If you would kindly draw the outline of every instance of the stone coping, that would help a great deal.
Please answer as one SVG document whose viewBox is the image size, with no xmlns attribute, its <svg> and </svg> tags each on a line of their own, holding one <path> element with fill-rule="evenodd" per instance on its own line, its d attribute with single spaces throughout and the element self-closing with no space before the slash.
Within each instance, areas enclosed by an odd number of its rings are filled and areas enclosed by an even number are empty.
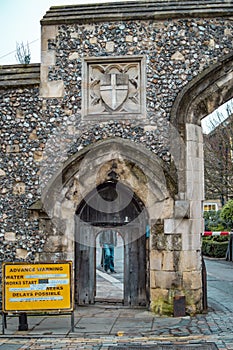
<svg viewBox="0 0 233 350">
<path fill-rule="evenodd" d="M 140 19 L 151 20 L 155 20 L 175 18 L 196 17 L 218 17 L 233 16 L 233 0 L 227 0 L 223 1 L 219 0 L 207 0 L 191 1 L 183 0 L 179 1 L 175 0 L 161 0 L 159 1 L 131 1 L 107 3 L 58 6 L 52 6 L 45 14 L 41 21 L 42 25 L 64 24 L 107 21 L 134 20 Z"/>
<path fill-rule="evenodd" d="M 0 88 L 5 88 L 21 86 L 30 85 L 36 85 L 40 84 L 40 65 L 39 63 L 36 63 L 32 64 L 28 64 L 4 65 L 0 65 Z"/>
</svg>

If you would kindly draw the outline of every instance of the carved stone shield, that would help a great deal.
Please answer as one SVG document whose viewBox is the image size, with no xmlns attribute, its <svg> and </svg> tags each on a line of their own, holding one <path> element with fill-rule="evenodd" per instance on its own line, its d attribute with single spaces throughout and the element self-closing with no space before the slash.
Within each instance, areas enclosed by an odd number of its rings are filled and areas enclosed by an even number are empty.
<svg viewBox="0 0 233 350">
<path fill-rule="evenodd" d="M 126 99 L 128 94 L 129 84 L 128 86 L 129 80 L 129 78 L 127 74 L 117 73 L 113 73 L 109 74 L 104 74 L 101 80 L 100 85 L 100 93 L 102 98 L 106 105 L 112 109 L 114 111 L 121 106 Z"/>
</svg>

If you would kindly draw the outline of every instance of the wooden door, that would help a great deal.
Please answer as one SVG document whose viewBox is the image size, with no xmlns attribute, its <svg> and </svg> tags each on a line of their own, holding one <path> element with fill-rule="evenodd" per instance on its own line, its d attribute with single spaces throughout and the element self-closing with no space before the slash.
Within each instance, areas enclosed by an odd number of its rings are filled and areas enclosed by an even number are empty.
<svg viewBox="0 0 233 350">
<path fill-rule="evenodd" d="M 124 305 L 135 307 L 148 305 L 147 292 L 146 249 L 146 237 L 144 232 L 140 232 L 140 228 L 131 226 L 124 229 L 124 233 L 123 233 L 125 245 L 124 246 Z M 95 246 L 95 235 L 94 228 L 91 227 L 82 223 L 77 229 L 76 248 L 76 264 L 75 278 L 76 288 L 76 301 L 79 305 L 92 304 L 95 302 L 96 272 L 96 262 L 95 255 L 96 251 Z"/>
<path fill-rule="evenodd" d="M 136 227 L 129 227 L 126 233 L 125 238 L 125 252 L 124 283 L 124 304 L 132 307 L 139 306 L 146 306 L 148 303 L 146 289 L 147 291 L 146 260 L 146 237 L 144 233 L 140 235 L 140 228 Z"/>
<path fill-rule="evenodd" d="M 95 284 L 95 244 L 93 228 L 91 226 L 81 223 L 80 225 L 78 218 L 76 220 L 76 230 L 75 253 L 75 291 L 76 301 L 79 305 L 90 304 L 94 304 Z"/>
</svg>

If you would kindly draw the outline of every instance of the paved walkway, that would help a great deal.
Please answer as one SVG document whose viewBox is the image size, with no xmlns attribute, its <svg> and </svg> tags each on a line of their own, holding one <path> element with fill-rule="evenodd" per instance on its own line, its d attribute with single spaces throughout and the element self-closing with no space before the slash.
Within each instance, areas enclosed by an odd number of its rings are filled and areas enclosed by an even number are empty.
<svg viewBox="0 0 233 350">
<path fill-rule="evenodd" d="M 188 316 L 179 318 L 157 317 L 150 312 L 140 309 L 135 310 L 122 308 L 115 308 L 93 306 L 89 307 L 80 307 L 75 312 L 75 328 L 73 333 L 71 329 L 70 317 L 66 315 L 41 317 L 35 316 L 28 317 L 29 331 L 18 331 L 18 318 L 14 317 L 8 318 L 7 325 L 6 334 L 0 336 L 0 350 L 47 349 L 106 349 L 111 345 L 121 344 L 126 343 L 146 345 L 167 343 L 166 344 L 176 344 L 181 343 L 196 344 L 214 342 L 217 346 L 219 350 L 233 349 L 233 317 L 232 313 L 210 311 L 205 316 L 204 314 L 193 317 Z"/>
<path fill-rule="evenodd" d="M 28 316 L 28 331 L 18 331 L 18 317 L 8 317 L 5 335 L 0 335 L 0 350 L 23 350 L 27 349 L 38 350 L 50 349 L 54 350 L 63 349 L 94 349 L 109 349 L 113 350 L 114 345 L 118 349 L 169 349 L 172 344 L 174 350 L 179 350 L 181 344 L 189 344 L 188 350 L 207 350 L 207 345 L 212 343 L 216 344 L 215 350 L 233 350 L 233 315 L 231 303 L 216 303 L 219 297 L 215 291 L 215 284 L 211 285 L 208 313 L 197 315 L 193 317 L 188 316 L 179 318 L 169 317 L 159 317 L 144 309 L 130 309 L 117 306 L 100 305 L 79 307 L 75 311 L 75 325 L 74 332 L 71 331 L 71 319 L 70 315 L 48 316 Z M 101 273 L 97 273 L 99 282 L 99 292 L 98 296 L 100 299 L 109 287 L 109 283 L 113 285 L 114 296 L 122 297 L 121 275 L 120 271 L 115 275 L 108 275 Z M 110 291 L 107 297 L 112 298 Z M 232 274 L 228 281 L 232 281 Z M 210 274 L 209 283 L 212 283 Z"/>
</svg>

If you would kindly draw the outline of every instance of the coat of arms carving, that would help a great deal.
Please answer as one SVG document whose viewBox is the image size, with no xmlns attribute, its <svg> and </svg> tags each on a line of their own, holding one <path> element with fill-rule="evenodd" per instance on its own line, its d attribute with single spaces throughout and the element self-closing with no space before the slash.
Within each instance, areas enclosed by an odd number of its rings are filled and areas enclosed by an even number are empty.
<svg viewBox="0 0 233 350">
<path fill-rule="evenodd" d="M 108 58 L 90 59 L 86 60 L 85 76 L 83 82 L 84 116 L 90 118 L 100 115 L 103 118 L 110 116 L 118 118 L 126 118 L 132 115 L 136 118 L 142 116 L 144 103 L 144 87 L 142 75 L 142 58 L 112 58 L 106 57 Z"/>
<path fill-rule="evenodd" d="M 113 111 L 117 110 L 124 102 L 126 100 L 128 93 L 129 86 L 128 84 L 129 80 L 129 76 L 126 74 L 117 73 L 106 74 L 105 73 L 100 81 L 100 94 L 105 104 Z"/>
</svg>

